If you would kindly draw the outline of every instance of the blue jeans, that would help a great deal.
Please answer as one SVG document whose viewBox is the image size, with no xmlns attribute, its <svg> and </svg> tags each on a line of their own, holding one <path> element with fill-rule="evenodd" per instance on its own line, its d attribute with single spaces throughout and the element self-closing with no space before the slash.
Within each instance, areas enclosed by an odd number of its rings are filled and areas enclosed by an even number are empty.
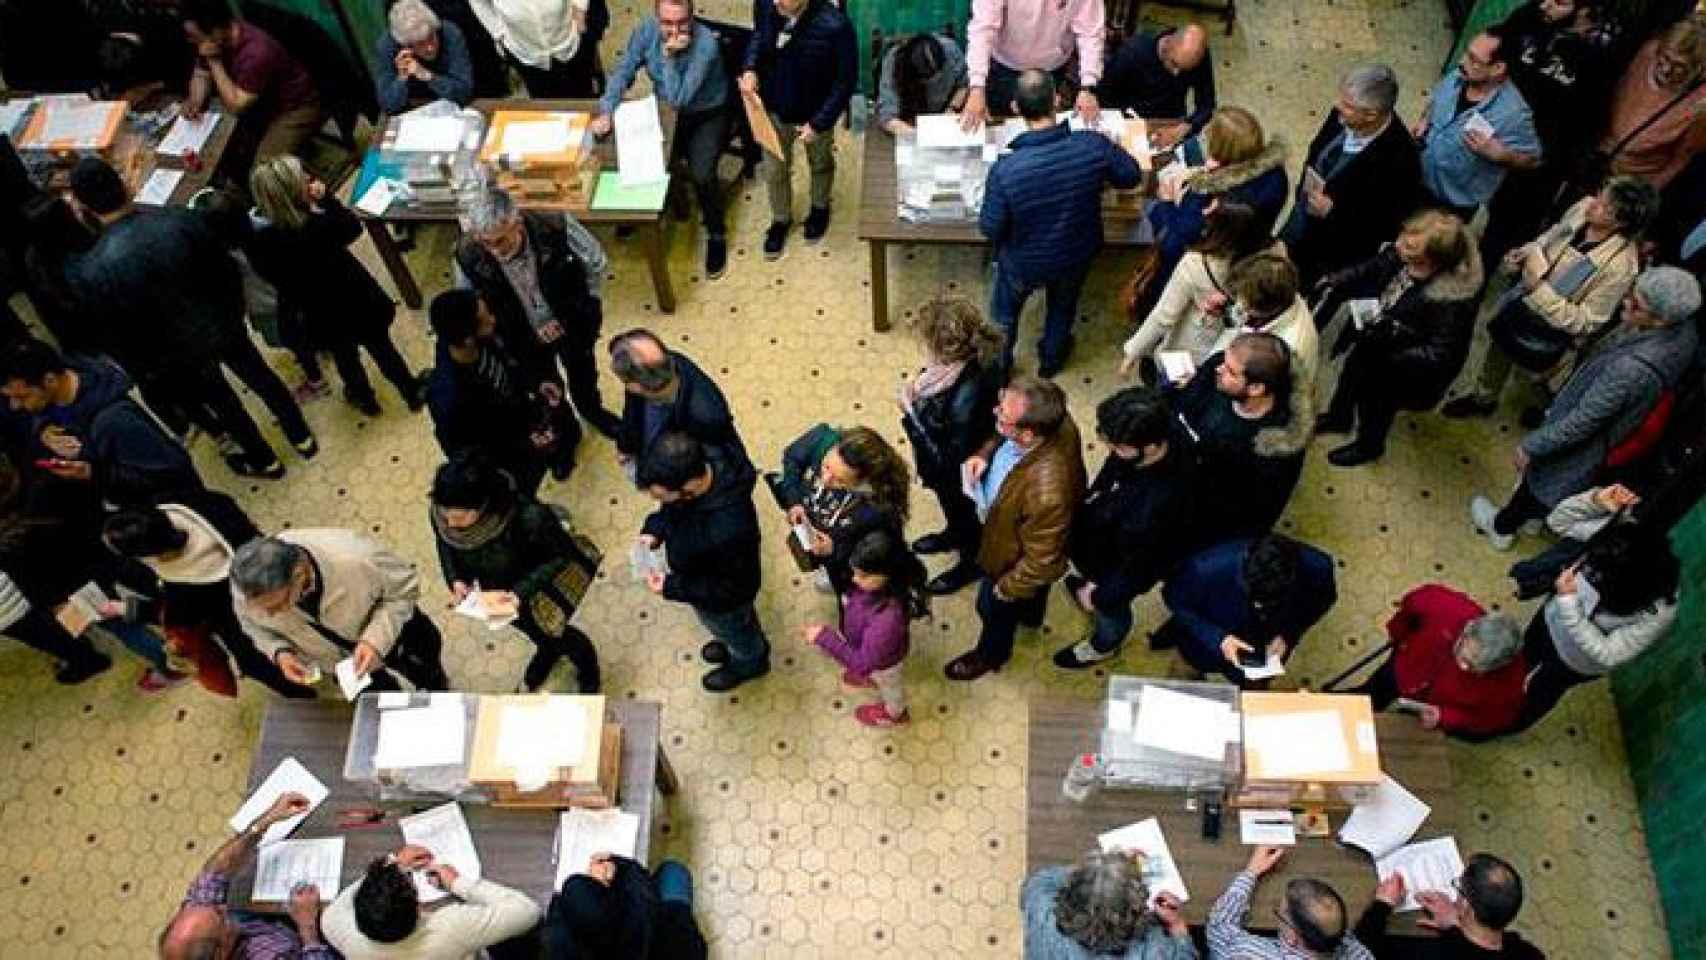
<svg viewBox="0 0 1706 960">
<path fill-rule="evenodd" d="M 1031 294 L 1041 288 L 1046 294 L 1045 324 L 1042 338 L 1038 345 L 1039 360 L 1041 367 L 1054 368 L 1063 365 L 1072 347 L 1072 331 L 1081 291 L 1089 268 L 1088 262 L 1070 268 L 1046 281 L 1023 280 L 1013 275 L 996 260 L 991 286 L 990 317 L 1006 336 L 1002 361 L 1004 372 L 1011 372 L 1020 315 Z"/>
<path fill-rule="evenodd" d="M 659 899 L 664 902 L 675 902 L 691 908 L 693 900 L 693 887 L 691 875 L 687 867 L 675 860 L 664 860 L 654 872 L 654 883 Z"/>
<path fill-rule="evenodd" d="M 981 622 L 981 628 L 976 650 L 985 662 L 994 667 L 1002 666 L 1010 659 L 1017 630 L 1020 625 L 1040 627 L 1046 610 L 1047 590 L 1040 590 L 1030 598 L 1013 601 L 1004 601 L 995 596 L 993 579 L 986 576 L 980 583 L 976 606 Z"/>
<path fill-rule="evenodd" d="M 747 674 L 755 673 L 768 662 L 770 647 L 753 606 L 749 604 L 727 611 L 708 611 L 694 606 L 694 613 L 710 634 L 728 648 L 730 656 L 728 667 L 738 673 Z"/>
<path fill-rule="evenodd" d="M 1108 654 L 1118 650 L 1130 632 L 1134 621 L 1134 616 L 1129 604 L 1116 612 L 1110 614 L 1098 608 L 1092 610 L 1093 630 L 1090 638 L 1093 648 L 1099 653 Z"/>
</svg>

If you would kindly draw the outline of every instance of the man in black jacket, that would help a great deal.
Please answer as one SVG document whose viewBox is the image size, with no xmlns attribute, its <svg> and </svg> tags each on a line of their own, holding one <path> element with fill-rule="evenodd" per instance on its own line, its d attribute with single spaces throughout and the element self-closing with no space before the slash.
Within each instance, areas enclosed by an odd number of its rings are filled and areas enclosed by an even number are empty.
<svg viewBox="0 0 1706 960">
<path fill-rule="evenodd" d="M 1404 219 L 1414 212 L 1421 176 L 1418 146 L 1395 110 L 1400 87 L 1392 68 L 1380 63 L 1354 67 L 1340 82 L 1337 100 L 1309 147 L 1289 218 L 1279 233 L 1299 271 L 1305 288 L 1311 287 L 1321 276 L 1367 259 L 1397 232 Z"/>
<path fill-rule="evenodd" d="M 602 328 L 602 304 L 599 296 L 608 262 L 603 248 L 586 228 L 565 214 L 521 213 L 509 193 L 494 186 L 484 191 L 460 212 L 465 236 L 456 249 L 456 264 L 497 318 L 497 331 L 517 349 L 524 343 L 562 360 L 569 396 L 581 418 L 605 436 L 614 439 L 620 424 L 616 416 L 603 406 L 598 389 L 594 349 Z"/>
<path fill-rule="evenodd" d="M 797 139 L 804 146 L 810 170 L 810 211 L 803 226 L 806 243 L 817 243 L 827 231 L 835 165 L 833 147 L 835 125 L 855 90 L 859 60 L 854 31 L 848 18 L 834 0 L 755 0 L 753 12 L 754 29 L 738 84 L 743 97 L 760 96 L 781 144 L 782 158 L 765 153 L 762 166 L 773 218 L 762 247 L 767 261 L 781 258 L 792 221 L 792 148 Z"/>
<path fill-rule="evenodd" d="M 1426 913 L 1424 923 L 1440 932 L 1437 938 L 1410 938 L 1403 956 L 1415 960 L 1471 960 L 1496 957 L 1508 960 L 1544 960 L 1544 952 L 1518 934 L 1506 929 L 1520 910 L 1524 898 L 1522 878 L 1507 861 L 1486 852 L 1471 856 L 1450 891 L 1416 891 L 1415 898 Z M 1389 956 L 1394 948 L 1385 931 L 1392 912 L 1407 898 L 1403 876 L 1395 873 L 1376 887 L 1375 895 L 1356 925 L 1355 937 L 1378 956 Z"/>
<path fill-rule="evenodd" d="M 750 459 L 735 426 L 725 394 L 707 374 L 685 355 L 667 349 L 659 338 L 649 330 L 637 328 L 612 338 L 609 344 L 613 372 L 622 383 L 626 394 L 620 429 L 616 441 L 618 459 L 632 478 L 633 468 L 663 432 L 682 432 L 692 437 L 732 463 L 752 470 Z"/>
<path fill-rule="evenodd" d="M 645 519 L 639 541 L 649 552 L 664 548 L 668 568 L 647 573 L 647 588 L 666 599 L 689 604 L 714 639 L 702 647 L 700 656 L 717 667 L 701 679 L 707 691 L 724 692 L 769 672 L 769 645 L 753 605 L 761 584 L 760 531 L 752 497 L 757 474 L 749 463 L 731 460 L 684 433 L 669 432 L 654 441 L 639 465 L 638 482 L 663 506 Z"/>
<path fill-rule="evenodd" d="M 1066 590 L 1077 605 L 1091 615 L 1095 627 L 1084 640 L 1056 651 L 1053 662 L 1065 669 L 1080 669 L 1116 655 L 1133 624 L 1132 602 L 1165 578 L 1195 543 L 1192 505 L 1198 496 L 1194 466 L 1173 437 L 1173 413 L 1167 399 L 1151 388 L 1140 386 L 1124 389 L 1106 399 L 1097 407 L 1097 430 L 1110 452 L 1074 516 L 1068 549 L 1076 573 L 1065 577 Z"/>
<path fill-rule="evenodd" d="M 437 438 L 447 458 L 464 451 L 480 450 L 516 481 L 518 490 L 530 495 L 536 491 L 548 468 L 558 481 L 568 478 L 575 464 L 575 450 L 582 436 L 579 425 L 563 398 L 563 386 L 552 358 L 526 341 L 517 345 L 499 332 L 497 318 L 478 294 L 468 290 L 448 290 L 434 299 L 428 315 L 437 341 L 437 359 L 427 383 L 427 402 Z"/>
</svg>

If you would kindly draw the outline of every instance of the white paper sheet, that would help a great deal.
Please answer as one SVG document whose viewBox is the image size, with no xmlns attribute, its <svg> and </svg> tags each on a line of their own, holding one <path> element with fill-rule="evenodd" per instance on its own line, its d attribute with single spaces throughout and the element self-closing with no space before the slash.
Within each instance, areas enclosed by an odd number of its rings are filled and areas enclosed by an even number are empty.
<svg viewBox="0 0 1706 960">
<path fill-rule="evenodd" d="M 1404 878 L 1406 892 L 1404 901 L 1395 908 L 1397 913 L 1421 909 L 1415 895 L 1421 892 L 1437 892 L 1451 894 L 1453 881 L 1463 873 L 1464 865 L 1456 841 L 1451 837 L 1445 837 L 1406 846 L 1375 862 L 1378 879 L 1384 881 L 1396 872 Z"/>
<path fill-rule="evenodd" d="M 665 549 L 661 546 L 655 549 L 649 549 L 637 539 L 630 549 L 630 567 L 632 579 L 636 582 L 644 582 L 649 574 L 654 572 L 666 574 L 670 573 Z"/>
<path fill-rule="evenodd" d="M 919 148 L 946 148 L 981 147 L 985 140 L 982 124 L 968 132 L 962 129 L 959 116 L 952 114 L 934 114 L 930 115 L 920 115 L 915 118 L 916 142 Z"/>
<path fill-rule="evenodd" d="M 1252 716 L 1245 718 L 1246 747 L 1257 755 L 1250 775 L 1264 778 L 1281 778 L 1298 775 L 1345 770 L 1349 768 L 1351 760 L 1338 713 L 1328 710 Z"/>
<path fill-rule="evenodd" d="M 261 847 L 268 846 L 284 839 L 329 795 L 329 789 L 299 762 L 293 757 L 286 757 L 229 820 L 229 825 L 235 833 L 246 829 L 284 793 L 295 792 L 304 795 L 309 800 L 309 808 L 301 814 L 272 825 L 262 837 Z"/>
<path fill-rule="evenodd" d="M 398 823 L 406 843 L 420 846 L 432 852 L 435 863 L 448 864 L 467 880 L 474 881 L 481 878 L 481 863 L 460 805 L 453 801 L 410 816 L 399 818 Z M 440 889 L 432 884 L 425 871 L 421 870 L 412 875 L 421 902 L 433 902 L 448 896 L 448 892 Z"/>
<path fill-rule="evenodd" d="M 465 126 L 464 120 L 459 116 L 424 116 L 413 114 L 400 118 L 396 139 L 392 149 L 399 151 L 435 152 L 452 152 L 458 149 Z"/>
<path fill-rule="evenodd" d="M 406 691 L 379 692 L 377 706 L 382 709 L 408 708 L 410 701 L 410 693 Z"/>
<path fill-rule="evenodd" d="M 74 104 L 60 103 L 49 106 L 38 142 L 46 144 L 94 145 L 104 131 L 112 108 L 105 103 Z"/>
<path fill-rule="evenodd" d="M 165 207 L 185 174 L 181 170 L 157 168 L 151 174 L 138 192 L 136 198 L 138 203 Z"/>
<path fill-rule="evenodd" d="M 1285 671 L 1283 661 L 1277 656 L 1271 653 L 1262 665 L 1254 667 L 1241 667 L 1246 680 L 1257 681 L 1283 675 Z"/>
<path fill-rule="evenodd" d="M 655 183 L 666 178 L 667 170 L 662 148 L 663 139 L 655 95 L 641 99 L 625 101 L 617 107 L 613 120 L 616 137 L 619 179 L 627 186 Z"/>
<path fill-rule="evenodd" d="M 1107 728 L 1121 732 L 1130 732 L 1133 722 L 1133 710 L 1134 704 L 1128 700 L 1108 700 L 1107 705 Z"/>
<path fill-rule="evenodd" d="M 1188 902 L 1190 898 L 1157 819 L 1153 817 L 1100 835 L 1097 841 L 1104 852 L 1119 850 L 1139 851 L 1144 855 L 1143 864 L 1144 879 L 1151 895 L 1151 904 L 1157 895 L 1164 892 L 1173 894 L 1180 902 Z"/>
<path fill-rule="evenodd" d="M 1197 370 L 1189 351 L 1162 350 L 1155 354 L 1157 364 L 1166 380 L 1172 384 L 1181 384 L 1191 379 Z"/>
<path fill-rule="evenodd" d="M 1464 124 L 1464 132 L 1469 133 L 1477 132 L 1488 136 L 1493 136 L 1495 131 L 1493 126 L 1479 110 L 1471 113 Z"/>
<path fill-rule="evenodd" d="M 347 700 L 354 701 L 361 691 L 370 686 L 373 682 L 370 674 L 356 674 L 354 660 L 351 656 L 340 661 L 335 666 L 334 673 L 341 691 Z"/>
<path fill-rule="evenodd" d="M 988 495 L 982 481 L 987 475 L 987 465 L 983 476 L 974 479 L 968 462 L 961 464 L 962 491 L 973 502 L 980 519 L 986 519 L 991 505 Z"/>
<path fill-rule="evenodd" d="M 1315 169 L 1306 164 L 1303 169 L 1303 175 L 1305 190 L 1309 193 L 1323 193 L 1325 186 L 1325 181 Z"/>
<path fill-rule="evenodd" d="M 37 101 L 33 98 L 26 97 L 13 99 L 0 104 L 0 133 L 7 134 L 15 134 L 24 116 Z"/>
<path fill-rule="evenodd" d="M 585 709 L 575 702 L 559 698 L 552 698 L 542 703 L 518 703 L 506 705 L 501 713 L 496 755 L 501 764 L 518 769 L 555 768 L 575 765 L 581 762 L 585 744 Z"/>
<path fill-rule="evenodd" d="M 1241 842 L 1245 845 L 1291 846 L 1296 844 L 1295 819 L 1291 811 L 1284 809 L 1240 809 L 1239 813 Z"/>
<path fill-rule="evenodd" d="M 400 193 L 395 185 L 390 179 L 380 178 L 372 183 L 368 189 L 356 202 L 357 209 L 374 216 L 383 216 Z"/>
<path fill-rule="evenodd" d="M 487 591 L 483 591 L 477 581 L 465 597 L 454 609 L 455 613 L 485 624 L 489 630 L 499 630 L 518 619 L 518 614 L 508 614 L 492 615 L 485 599 Z"/>
<path fill-rule="evenodd" d="M 1377 322 L 1380 315 L 1380 308 L 1378 298 L 1357 298 L 1348 301 L 1347 306 L 1350 311 L 1350 316 L 1355 329 L 1360 331 Z"/>
<path fill-rule="evenodd" d="M 637 848 L 639 816 L 618 809 L 594 810 L 575 808 L 561 814 L 557 844 L 557 859 L 555 888 L 559 889 L 569 876 L 584 872 L 592 856 L 597 853 L 608 853 L 633 858 Z"/>
<path fill-rule="evenodd" d="M 570 147 L 570 130 L 566 117 L 553 115 L 550 119 L 529 121 L 511 122 L 505 126 L 499 152 L 514 156 L 525 156 L 531 154 L 562 153 Z"/>
<path fill-rule="evenodd" d="M 292 889 L 299 881 L 317 886 L 322 901 L 329 902 L 339 893 L 345 838 L 330 838 L 280 841 L 259 851 L 252 895 L 254 901 L 283 902 L 289 899 Z"/>
<path fill-rule="evenodd" d="M 201 152 L 216 128 L 220 118 L 220 113 L 209 110 L 193 121 L 181 115 L 176 119 L 156 150 L 160 155 L 181 156 L 190 150 Z"/>
<path fill-rule="evenodd" d="M 374 759 L 375 766 L 382 769 L 395 769 L 454 764 L 463 760 L 465 750 L 466 714 L 460 705 L 447 701 L 434 701 L 429 706 L 388 710 L 381 713 Z"/>
<path fill-rule="evenodd" d="M 1150 685 L 1143 688 L 1137 709 L 1132 737 L 1140 744 L 1174 753 L 1210 760 L 1221 760 L 1225 753 L 1227 704 L 1218 701 L 1177 692 L 1164 687 Z"/>
<path fill-rule="evenodd" d="M 1339 838 L 1342 843 L 1363 849 L 1378 861 L 1409 841 L 1431 812 L 1431 808 L 1391 777 L 1383 774 L 1372 800 L 1355 806 L 1341 826 Z"/>
</svg>

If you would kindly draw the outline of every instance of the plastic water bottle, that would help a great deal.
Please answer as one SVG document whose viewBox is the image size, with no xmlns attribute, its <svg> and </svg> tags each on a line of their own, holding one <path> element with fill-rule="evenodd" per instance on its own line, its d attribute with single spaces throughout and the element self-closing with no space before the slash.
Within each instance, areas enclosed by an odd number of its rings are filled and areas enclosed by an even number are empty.
<svg viewBox="0 0 1706 960">
<path fill-rule="evenodd" d="M 1065 775 L 1062 785 L 1062 795 L 1073 802 L 1081 802 L 1087 799 L 1100 780 L 1101 772 L 1100 758 L 1094 753 L 1085 753 L 1074 758 Z"/>
<path fill-rule="evenodd" d="M 866 126 L 868 110 L 867 99 L 863 94 L 854 94 L 850 100 L 849 107 L 851 132 L 856 135 L 861 134 Z"/>
</svg>

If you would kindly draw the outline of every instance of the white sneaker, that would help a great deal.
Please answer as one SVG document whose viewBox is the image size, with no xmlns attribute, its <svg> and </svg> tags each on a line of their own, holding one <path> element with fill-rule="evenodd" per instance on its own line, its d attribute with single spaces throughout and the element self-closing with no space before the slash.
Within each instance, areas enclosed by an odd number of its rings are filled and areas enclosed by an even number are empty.
<svg viewBox="0 0 1706 960">
<path fill-rule="evenodd" d="M 832 594 L 836 591 L 827 571 L 827 569 L 820 567 L 815 572 L 813 579 L 813 586 L 820 592 L 827 594 Z"/>
<path fill-rule="evenodd" d="M 1484 496 L 1477 495 L 1472 500 L 1470 507 L 1471 520 L 1476 530 L 1485 536 L 1494 549 L 1503 552 L 1511 549 L 1515 539 L 1514 534 L 1500 534 L 1495 531 L 1494 520 L 1499 510 L 1493 502 Z"/>
</svg>

